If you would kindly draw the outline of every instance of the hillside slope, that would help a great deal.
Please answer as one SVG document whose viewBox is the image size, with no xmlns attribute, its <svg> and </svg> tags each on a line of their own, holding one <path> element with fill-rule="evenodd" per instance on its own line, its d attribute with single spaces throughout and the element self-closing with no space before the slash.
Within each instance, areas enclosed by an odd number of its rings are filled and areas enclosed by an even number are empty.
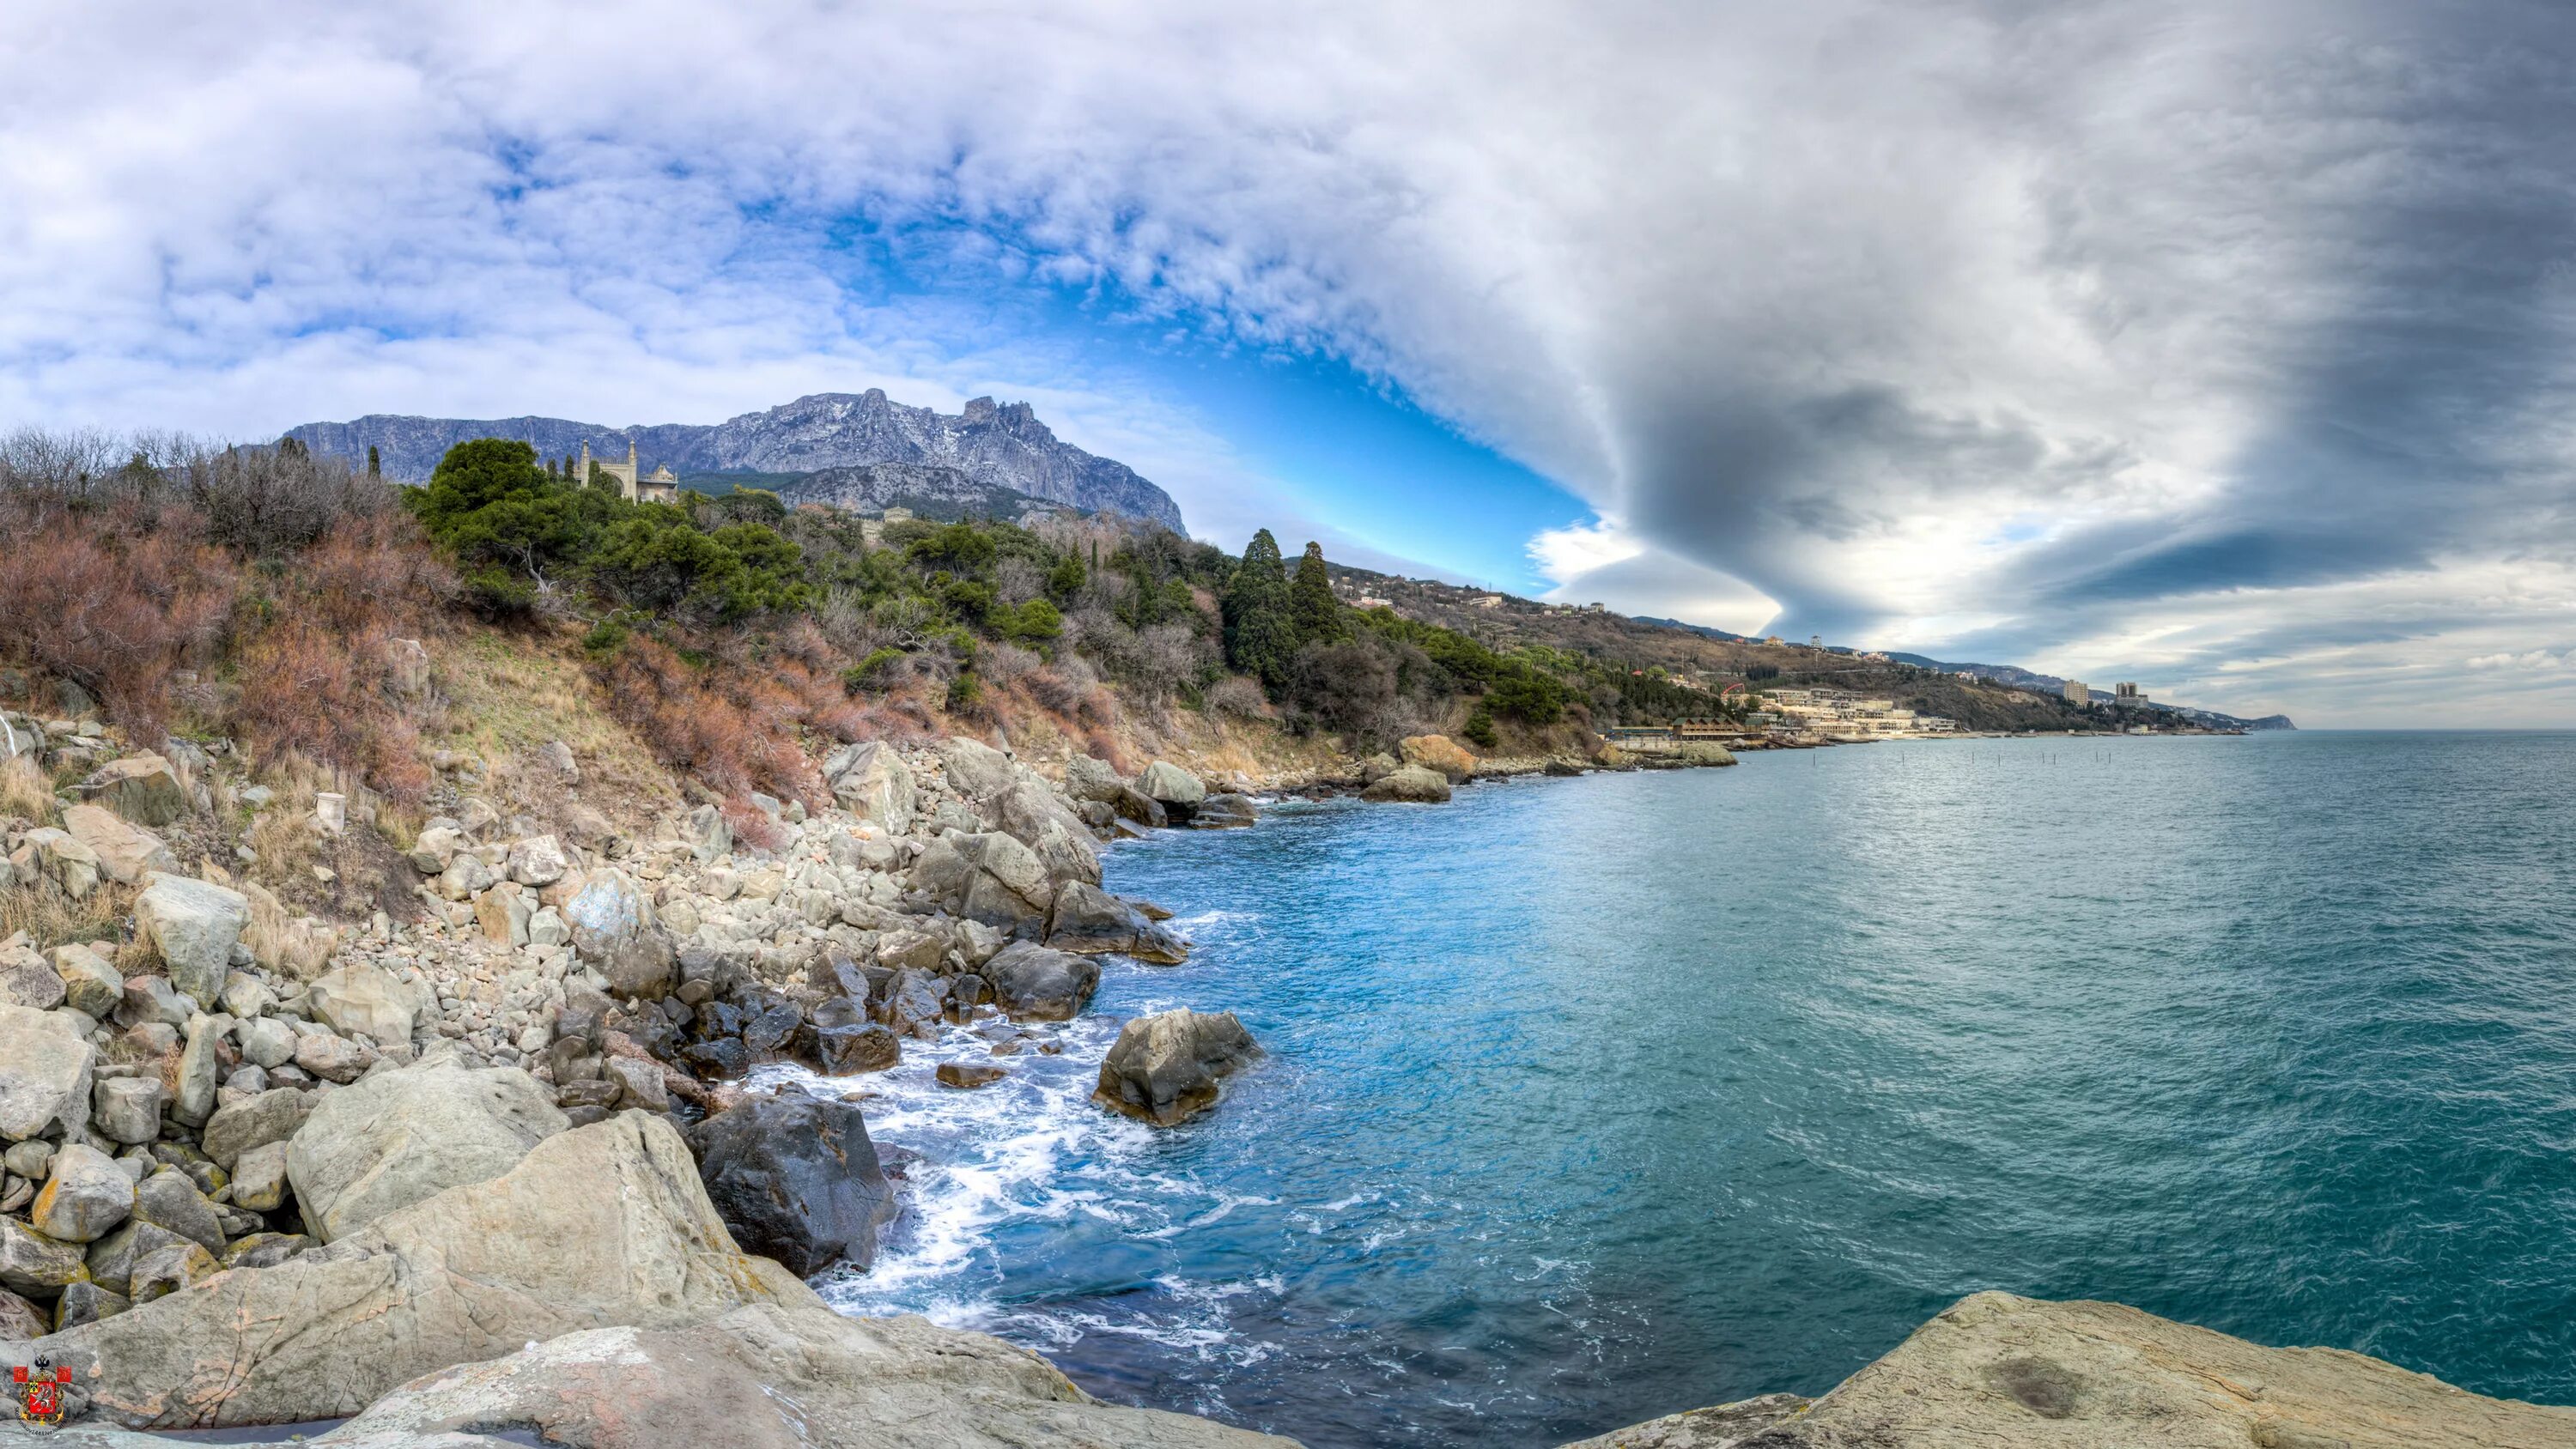
<svg viewBox="0 0 2576 1449">
<path fill-rule="evenodd" d="M 529 442 L 543 459 L 575 455 L 586 441 L 596 456 L 622 460 L 631 441 L 644 471 L 666 465 L 679 474 L 743 470 L 788 474 L 882 463 L 952 468 L 978 485 L 1008 489 L 1090 511 L 1107 511 L 1183 530 L 1182 514 L 1168 494 L 1120 462 L 1099 457 L 1058 439 L 1026 403 L 998 404 L 988 397 L 971 400 L 957 416 L 895 403 L 880 389 L 858 394 L 814 394 L 764 412 L 747 413 L 714 425 L 669 424 L 621 427 L 537 416 L 477 420 L 376 414 L 345 422 L 309 422 L 288 432 L 316 453 L 360 463 L 374 447 L 387 477 L 406 482 L 424 481 L 450 447 L 472 439 L 494 437 Z"/>
</svg>

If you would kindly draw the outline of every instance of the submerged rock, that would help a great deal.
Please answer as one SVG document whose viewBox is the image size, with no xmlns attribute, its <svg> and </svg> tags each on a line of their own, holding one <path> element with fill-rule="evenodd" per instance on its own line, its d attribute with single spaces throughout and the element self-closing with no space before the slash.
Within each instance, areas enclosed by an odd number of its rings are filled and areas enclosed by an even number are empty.
<svg viewBox="0 0 2576 1449">
<path fill-rule="evenodd" d="M 1179 1009 L 1126 1022 L 1101 1067 L 1093 1102 L 1112 1110 L 1162 1126 L 1173 1125 L 1213 1108 L 1220 1096 L 1219 1081 L 1259 1054 L 1252 1037 L 1231 1012 L 1208 1014 Z"/>
<path fill-rule="evenodd" d="M 1047 947 L 1084 954 L 1122 953 L 1155 964 L 1178 964 L 1187 959 L 1188 944 L 1136 906 L 1086 883 L 1070 882 L 1059 888 L 1045 938 Z"/>
</svg>

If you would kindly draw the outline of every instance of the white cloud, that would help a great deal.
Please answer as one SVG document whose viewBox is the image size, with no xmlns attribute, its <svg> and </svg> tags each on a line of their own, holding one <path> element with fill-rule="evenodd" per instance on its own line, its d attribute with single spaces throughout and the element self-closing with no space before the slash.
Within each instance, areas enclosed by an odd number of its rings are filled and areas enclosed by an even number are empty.
<svg viewBox="0 0 2576 1449">
<path fill-rule="evenodd" d="M 870 386 L 945 406 L 981 391 L 1032 397 L 1069 438 L 1137 465 L 1220 540 L 1307 510 L 1131 377 L 1035 340 L 1012 289 L 1035 279 L 1089 290 L 1099 312 L 1223 347 L 1320 349 L 1348 359 L 1592 504 L 1599 518 L 1532 541 L 1558 594 L 1885 644 L 1974 647 L 2226 682 L 2238 701 L 2352 698 L 2344 648 L 2408 651 L 2493 632 L 2478 656 L 2555 648 L 2561 619 L 2505 579 L 2567 549 L 2575 277 L 2554 256 L 2570 220 L 2565 23 L 2546 6 L 2183 5 L 1467 3 L 1412 0 L 1220 7 L 1112 0 L 1071 7 L 640 0 L 615 7 L 491 0 L 183 9 L 19 0 L 0 85 L 0 420 L 168 424 L 247 434 L 370 410 L 708 420 L 807 391 Z M 2572 711 L 2566 692 L 2514 706 Z"/>
</svg>

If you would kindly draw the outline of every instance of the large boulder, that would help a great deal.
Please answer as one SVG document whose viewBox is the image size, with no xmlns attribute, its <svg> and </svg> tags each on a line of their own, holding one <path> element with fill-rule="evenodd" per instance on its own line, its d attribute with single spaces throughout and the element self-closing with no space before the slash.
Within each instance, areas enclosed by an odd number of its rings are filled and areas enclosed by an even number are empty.
<svg viewBox="0 0 2576 1449">
<path fill-rule="evenodd" d="M 65 1003 L 67 982 L 41 954 L 15 936 L 0 944 L 0 1004 L 9 1004 L 40 1011 L 49 1011 Z"/>
<path fill-rule="evenodd" d="M 229 970 L 230 954 L 249 922 L 249 902 L 242 893 L 201 880 L 163 872 L 149 873 L 135 907 L 137 929 L 165 963 L 172 986 L 204 1006 L 214 1004 Z"/>
<path fill-rule="evenodd" d="M 1156 964 L 1178 964 L 1187 959 L 1188 943 L 1136 907 L 1092 885 L 1071 881 L 1058 888 L 1044 943 L 1055 949 L 1085 954 L 1117 953 Z"/>
<path fill-rule="evenodd" d="M 548 1091 L 518 1067 L 467 1069 L 450 1055 L 376 1076 L 322 1097 L 289 1141 L 288 1172 L 308 1233 L 329 1243 L 389 1213 L 459 1185 L 486 1181 L 511 1171 L 538 1143 L 565 1130 L 569 1124 Z"/>
<path fill-rule="evenodd" d="M 80 1034 L 82 1029 L 68 1013 L 0 1004 L 0 1139 L 13 1143 L 51 1134 L 57 1128 L 76 1135 L 87 1123 L 96 1050 Z"/>
<path fill-rule="evenodd" d="M 1115 805 L 1123 792 L 1131 788 L 1110 764 L 1094 757 L 1077 755 L 1066 762 L 1064 785 L 1066 795 L 1077 801 L 1096 801 Z"/>
<path fill-rule="evenodd" d="M 916 813 L 917 791 L 914 775 L 892 746 L 878 740 L 841 747 L 825 760 L 824 775 L 838 801 L 850 811 L 883 827 L 890 834 L 901 836 L 910 830 Z"/>
<path fill-rule="evenodd" d="M 78 787 L 80 793 L 125 819 L 146 827 L 159 827 L 175 823 L 190 814 L 190 794 L 173 765 L 161 755 L 148 753 L 115 760 L 102 766 Z"/>
<path fill-rule="evenodd" d="M 312 1015 L 346 1037 L 363 1037 L 385 1047 L 409 1044 L 418 1016 L 426 1005 L 420 988 L 369 962 L 353 961 L 314 980 L 308 990 Z"/>
<path fill-rule="evenodd" d="M 2042 1302 L 1995 1291 L 1963 1298 L 1813 1404 L 1784 1394 L 1666 1418 L 1585 1441 L 1567 1449 L 1712 1449 L 1731 1444 L 1777 1449 L 1880 1445 L 1927 1449 L 2199 1449 L 2203 1446 L 2266 1446 L 2275 1449 L 2470 1449 L 2576 1444 L 2576 1410 L 2486 1398 L 2364 1355 L 2330 1348 L 2268 1348 L 2108 1302 Z"/>
<path fill-rule="evenodd" d="M 111 1156 L 83 1144 L 67 1143 L 52 1156 L 47 1184 L 34 1200 L 29 1214 L 30 1225 L 48 1237 L 63 1242 L 84 1244 L 95 1241 L 124 1221 L 134 1207 L 136 1184 Z"/>
<path fill-rule="evenodd" d="M 997 1003 L 1014 1020 L 1071 1021 L 1087 1004 L 1099 984 L 1099 965 L 1083 956 L 1022 941 L 1006 946 L 982 967 L 981 974 L 991 986 Z"/>
<path fill-rule="evenodd" d="M 944 837 L 931 843 L 914 863 L 911 883 L 949 913 L 1007 929 L 1042 925 L 1053 899 L 1054 887 L 1045 864 L 1030 847 L 1005 832 L 994 831 Z"/>
<path fill-rule="evenodd" d="M 57 947 L 52 955 L 54 968 L 65 989 L 65 1004 L 96 1019 L 105 1020 L 122 1001 L 123 981 L 111 962 L 89 945 L 76 943 Z"/>
<path fill-rule="evenodd" d="M 46 826 L 27 831 L 11 858 L 15 866 L 27 874 L 50 879 L 74 900 L 85 899 L 98 885 L 105 871 L 98 854 L 64 830 Z"/>
<path fill-rule="evenodd" d="M 89 1275 L 82 1245 L 54 1239 L 13 1218 L 0 1215 L 0 1288 L 38 1299 L 50 1300 L 68 1285 Z"/>
<path fill-rule="evenodd" d="M 1007 754 L 972 739 L 960 736 L 951 736 L 938 741 L 937 750 L 949 786 L 958 794 L 981 805 L 1009 787 L 1014 782 L 1014 764 Z"/>
<path fill-rule="evenodd" d="M 1473 774 L 1477 764 L 1476 756 L 1446 736 L 1436 734 L 1404 738 L 1399 745 L 1399 756 L 1405 764 L 1425 768 L 1441 774 L 1453 783 L 1463 782 Z"/>
<path fill-rule="evenodd" d="M 873 1262 L 878 1227 L 894 1218 L 897 1206 L 856 1104 L 792 1091 L 747 1101 L 706 1120 L 688 1135 L 709 1197 L 742 1248 L 774 1258 L 802 1278 L 844 1260 L 863 1270 Z"/>
<path fill-rule="evenodd" d="M 452 1366 L 490 1360 L 562 1334 L 619 1325 L 666 1327 L 700 1322 L 747 1303 L 782 1303 L 828 1313 L 806 1287 L 776 1264 L 739 1251 L 706 1195 L 686 1145 L 668 1122 L 641 1113 L 624 1115 L 548 1138 L 501 1177 L 449 1189 L 386 1215 L 347 1237 L 271 1266 L 234 1268 L 122 1313 L 39 1340 L 36 1349 L 71 1369 L 99 1413 L 134 1427 L 177 1428 L 292 1422 L 354 1414 L 396 1386 Z M 668 1444 L 666 1424 L 636 1429 Z M 718 1432 L 705 1443 L 737 1442 Z"/>
<path fill-rule="evenodd" d="M 650 898 L 631 878 L 616 870 L 603 870 L 589 877 L 581 891 L 558 909 L 571 928 L 573 945 L 579 957 L 607 978 L 611 991 L 630 998 L 661 999 L 676 985 L 676 957 L 671 943 L 656 919 Z"/>
<path fill-rule="evenodd" d="M 1206 1014 L 1180 1009 L 1127 1021 L 1103 1062 L 1093 1100 L 1103 1107 L 1162 1126 L 1172 1125 L 1213 1108 L 1220 1095 L 1219 1078 L 1230 1074 L 1259 1053 L 1251 1035 L 1231 1012 Z"/>
<path fill-rule="evenodd" d="M 459 1435 L 461 1426 L 542 1425 L 546 1441 L 602 1449 L 663 1449 L 674 1444 L 732 1449 L 974 1449 L 1118 1446 L 1122 1449 L 1297 1449 L 1294 1442 L 1175 1413 L 1110 1405 L 1091 1399 L 1037 1355 L 985 1335 L 938 1327 L 917 1316 L 850 1318 L 809 1302 L 753 1304 L 688 1326 L 607 1328 L 572 1334 L 407 1384 L 319 1442 L 337 1449 L 418 1449 L 431 1444 L 480 1449 L 499 1441 Z"/>
<path fill-rule="evenodd" d="M 1453 797 L 1450 782 L 1444 775 L 1421 766 L 1407 765 L 1391 772 L 1371 783 L 1362 791 L 1365 800 L 1384 802 L 1445 803 Z"/>
<path fill-rule="evenodd" d="M 220 1106 L 202 1128 L 202 1147 L 208 1157 L 230 1172 L 242 1155 L 260 1147 L 289 1142 L 306 1122 L 317 1099 L 312 1095 L 289 1087 L 276 1087 Z"/>
<path fill-rule="evenodd" d="M 154 871 L 176 873 L 179 863 L 160 837 L 137 826 L 97 803 L 68 806 L 63 813 L 64 829 L 97 856 L 104 876 L 121 884 L 135 884 Z"/>
<path fill-rule="evenodd" d="M 1186 823 L 1209 792 L 1202 781 L 1186 770 L 1161 759 L 1150 764 L 1137 781 L 1137 788 L 1142 794 L 1158 803 L 1174 824 Z"/>
</svg>

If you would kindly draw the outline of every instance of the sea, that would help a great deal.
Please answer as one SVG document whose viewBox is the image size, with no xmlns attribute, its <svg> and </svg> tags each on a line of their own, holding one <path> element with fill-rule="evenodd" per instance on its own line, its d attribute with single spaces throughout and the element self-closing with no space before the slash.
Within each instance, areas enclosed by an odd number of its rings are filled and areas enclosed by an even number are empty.
<svg viewBox="0 0 2576 1449">
<path fill-rule="evenodd" d="M 1100 1398 L 1211 1415 L 1323 1446 L 1550 1446 L 1669 1412 L 1776 1390 L 1822 1393 L 1970 1291 L 2114 1300 L 2268 1344 L 2355 1348 L 2485 1394 L 2576 1403 L 2576 734 L 2299 733 L 2228 737 L 1920 741 L 1747 755 L 1737 768 L 1478 783 L 1445 806 L 1270 801 L 1251 830 L 1164 832 L 1107 852 L 1108 886 L 1168 906 L 1196 948 L 1177 968 L 1108 959 L 1095 1007 L 973 1093 L 932 1084 L 939 1060 L 989 1060 L 985 1038 L 962 1028 L 857 1086 L 877 1142 L 902 1150 L 905 1210 L 874 1267 L 817 1280 L 844 1312 L 919 1314 L 1037 1348 Z M 1089 1105 L 1098 1062 L 1124 1019 L 1176 1006 L 1236 1012 L 1267 1050 L 1205 1118 L 1157 1132 Z"/>
</svg>

